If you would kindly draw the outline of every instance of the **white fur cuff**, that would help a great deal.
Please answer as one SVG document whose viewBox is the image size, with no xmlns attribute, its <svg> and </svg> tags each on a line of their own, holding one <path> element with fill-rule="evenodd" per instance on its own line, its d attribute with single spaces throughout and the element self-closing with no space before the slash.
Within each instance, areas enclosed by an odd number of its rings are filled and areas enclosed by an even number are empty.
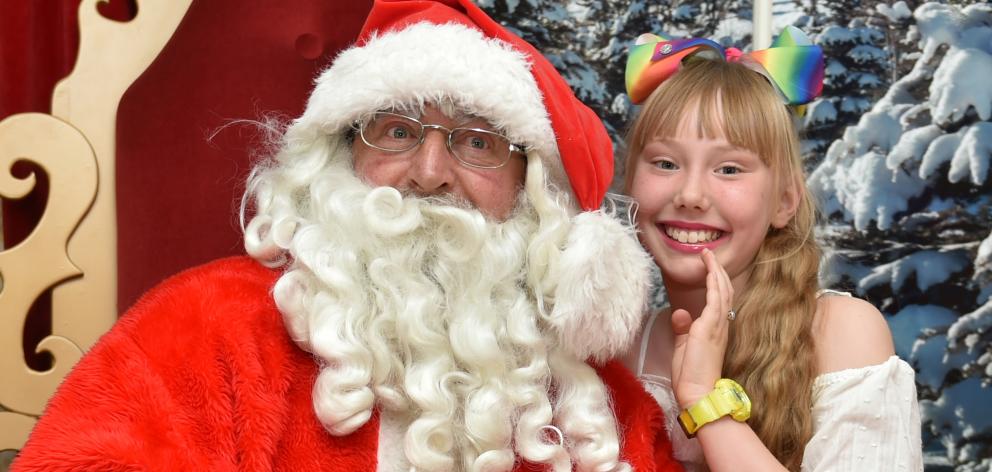
<svg viewBox="0 0 992 472">
<path fill-rule="evenodd" d="M 650 286 L 650 265 L 652 260 L 639 244 L 632 228 L 626 227 L 609 215 L 598 211 L 582 213 L 575 217 L 562 255 L 560 271 L 562 275 L 555 293 L 555 303 L 549 322 L 557 330 L 561 346 L 568 352 L 582 359 L 592 358 L 597 361 L 606 361 L 624 352 L 640 327 Z"/>
</svg>

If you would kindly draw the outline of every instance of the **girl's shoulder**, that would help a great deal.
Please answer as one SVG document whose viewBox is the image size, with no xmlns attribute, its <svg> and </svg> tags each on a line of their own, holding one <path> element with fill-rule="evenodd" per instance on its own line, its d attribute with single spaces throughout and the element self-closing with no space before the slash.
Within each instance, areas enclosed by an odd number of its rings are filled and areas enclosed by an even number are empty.
<svg viewBox="0 0 992 472">
<path fill-rule="evenodd" d="M 872 305 L 866 301 L 852 296 L 836 296 L 836 293 L 823 293 L 817 299 L 817 308 L 812 327 L 812 332 L 816 349 L 819 374 L 874 365 L 882 363 L 895 353 L 891 335 L 885 317 Z"/>
</svg>

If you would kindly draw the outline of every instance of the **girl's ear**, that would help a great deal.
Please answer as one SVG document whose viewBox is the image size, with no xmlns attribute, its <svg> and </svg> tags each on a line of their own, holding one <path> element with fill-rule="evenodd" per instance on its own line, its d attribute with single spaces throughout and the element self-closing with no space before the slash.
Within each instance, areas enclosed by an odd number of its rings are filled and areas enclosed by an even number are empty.
<svg viewBox="0 0 992 472">
<path fill-rule="evenodd" d="M 795 215 L 798 209 L 800 201 L 800 192 L 798 183 L 793 180 L 784 186 L 779 202 L 772 219 L 771 224 L 774 228 L 779 229 L 784 228 Z"/>
</svg>

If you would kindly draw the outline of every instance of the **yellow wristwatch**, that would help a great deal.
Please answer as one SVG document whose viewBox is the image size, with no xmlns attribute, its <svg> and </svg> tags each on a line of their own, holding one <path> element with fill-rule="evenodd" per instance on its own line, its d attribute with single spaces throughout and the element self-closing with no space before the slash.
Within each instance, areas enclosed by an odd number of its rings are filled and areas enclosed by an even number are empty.
<svg viewBox="0 0 992 472">
<path fill-rule="evenodd" d="M 704 425 L 729 414 L 733 419 L 739 422 L 744 422 L 750 417 L 751 407 L 751 402 L 743 388 L 733 380 L 724 378 L 718 380 L 715 385 L 714 390 L 691 406 L 681 412 L 679 416 L 679 422 L 688 438 L 694 437 L 696 432 Z"/>
</svg>

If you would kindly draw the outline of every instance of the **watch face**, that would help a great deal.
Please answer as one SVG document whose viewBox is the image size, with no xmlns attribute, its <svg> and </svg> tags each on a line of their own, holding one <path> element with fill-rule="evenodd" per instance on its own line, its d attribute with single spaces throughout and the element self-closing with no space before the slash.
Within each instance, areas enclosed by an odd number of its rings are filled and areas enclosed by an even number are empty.
<svg viewBox="0 0 992 472">
<path fill-rule="evenodd" d="M 730 398 L 734 402 L 735 406 L 731 412 L 731 416 L 737 421 L 745 421 L 750 417 L 751 407 L 751 403 L 749 398 L 743 388 L 737 383 L 728 379 L 721 379 L 722 387 L 726 388 Z"/>
<path fill-rule="evenodd" d="M 738 401 L 746 405 L 750 405 L 750 400 L 741 388 L 735 388 L 731 390 Z"/>
</svg>

